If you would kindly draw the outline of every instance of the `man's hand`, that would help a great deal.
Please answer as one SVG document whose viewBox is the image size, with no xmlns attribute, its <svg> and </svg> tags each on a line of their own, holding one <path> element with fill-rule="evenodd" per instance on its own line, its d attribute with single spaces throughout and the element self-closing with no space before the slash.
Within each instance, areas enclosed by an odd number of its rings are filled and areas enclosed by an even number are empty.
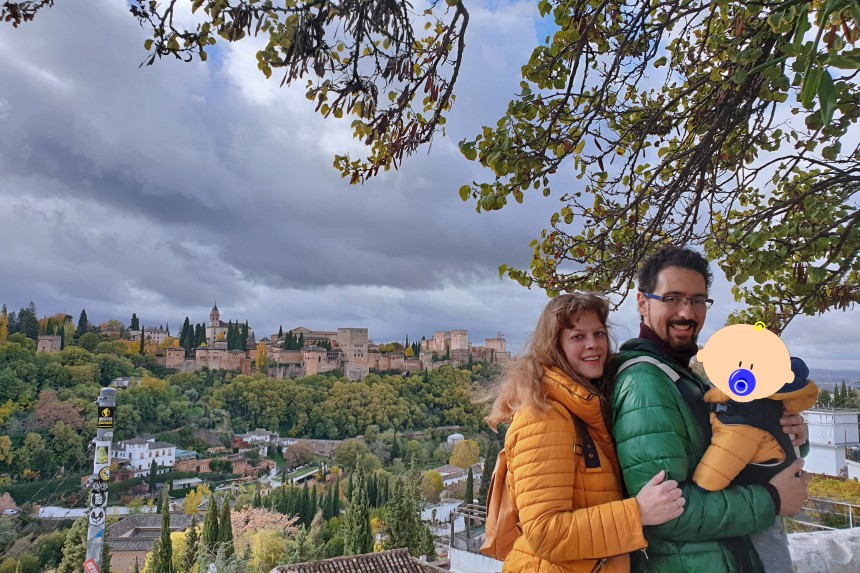
<svg viewBox="0 0 860 573">
<path fill-rule="evenodd" d="M 780 503 L 779 515 L 795 515 L 800 512 L 803 503 L 808 497 L 808 484 L 811 478 L 810 474 L 802 472 L 802 468 L 804 463 L 802 459 L 798 459 L 771 479 L 769 483 L 775 487 L 779 493 Z"/>
<path fill-rule="evenodd" d="M 789 414 L 785 412 L 780 420 L 783 432 L 792 436 L 791 445 L 796 447 L 805 444 L 808 439 L 808 431 L 803 417 L 799 414 Z"/>
</svg>

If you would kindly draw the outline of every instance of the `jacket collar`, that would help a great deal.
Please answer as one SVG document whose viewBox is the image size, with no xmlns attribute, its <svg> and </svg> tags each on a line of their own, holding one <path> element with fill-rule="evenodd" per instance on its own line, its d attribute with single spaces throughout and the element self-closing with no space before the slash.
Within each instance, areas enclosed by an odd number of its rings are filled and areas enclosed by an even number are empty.
<svg viewBox="0 0 860 573">
<path fill-rule="evenodd" d="M 603 412 L 600 395 L 589 389 L 581 383 L 572 379 L 558 367 L 544 367 L 543 383 L 545 387 L 549 398 L 560 403 L 589 426 L 598 426 L 603 424 Z"/>
</svg>

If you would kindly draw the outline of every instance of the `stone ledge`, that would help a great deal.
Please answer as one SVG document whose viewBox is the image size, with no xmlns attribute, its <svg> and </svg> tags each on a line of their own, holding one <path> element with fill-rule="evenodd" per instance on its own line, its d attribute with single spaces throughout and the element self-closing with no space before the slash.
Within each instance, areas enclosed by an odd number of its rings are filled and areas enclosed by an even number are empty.
<svg viewBox="0 0 860 573">
<path fill-rule="evenodd" d="M 860 528 L 851 529 L 789 534 L 789 549 L 793 564 L 793 573 L 844 573 L 856 571 L 860 571 Z"/>
</svg>

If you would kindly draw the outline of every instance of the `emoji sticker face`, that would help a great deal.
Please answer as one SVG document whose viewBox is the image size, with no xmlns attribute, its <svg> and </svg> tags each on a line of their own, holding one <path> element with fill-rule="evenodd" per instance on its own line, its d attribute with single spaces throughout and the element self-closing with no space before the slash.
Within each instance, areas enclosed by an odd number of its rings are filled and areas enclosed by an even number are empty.
<svg viewBox="0 0 860 573">
<path fill-rule="evenodd" d="M 737 402 L 746 402 L 772 395 L 784 385 L 794 379 L 788 350 L 777 335 L 763 327 L 744 324 L 738 324 L 722 328 L 712 335 L 697 356 L 711 382 L 723 392 Z"/>
</svg>

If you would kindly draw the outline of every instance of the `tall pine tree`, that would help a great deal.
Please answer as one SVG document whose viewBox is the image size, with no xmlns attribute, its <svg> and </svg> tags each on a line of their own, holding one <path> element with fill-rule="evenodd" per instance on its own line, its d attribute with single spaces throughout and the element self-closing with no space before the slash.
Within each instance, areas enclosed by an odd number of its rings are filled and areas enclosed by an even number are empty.
<svg viewBox="0 0 860 573">
<path fill-rule="evenodd" d="M 495 440 L 489 440 L 484 456 L 484 463 L 482 471 L 481 484 L 478 493 L 478 505 L 486 506 L 486 500 L 488 493 L 489 485 L 493 471 L 494 471 L 497 457 L 500 450 L 499 443 Z"/>
<path fill-rule="evenodd" d="M 193 515 L 191 524 L 187 532 L 185 548 L 182 560 L 186 573 L 190 573 L 198 559 L 199 547 L 200 542 L 197 525 L 196 515 Z"/>
<path fill-rule="evenodd" d="M 200 553 L 215 556 L 220 535 L 219 530 L 218 507 L 214 496 L 210 496 L 208 508 L 204 520 L 200 541 Z"/>
<path fill-rule="evenodd" d="M 132 330 L 138 330 L 140 329 L 139 320 L 136 314 L 137 313 L 133 313 L 130 320 L 130 324 L 129 329 Z"/>
<path fill-rule="evenodd" d="M 344 519 L 344 555 L 355 555 L 368 553 L 372 551 L 373 540 L 370 522 L 369 504 L 365 472 L 363 464 L 359 463 L 356 480 L 354 484 L 351 501 L 347 509 Z"/>
<path fill-rule="evenodd" d="M 165 490 L 161 511 L 162 520 L 160 537 L 158 550 L 155 557 L 155 566 L 151 573 L 174 573 L 172 558 L 172 542 L 170 536 L 170 522 L 169 497 Z"/>
<path fill-rule="evenodd" d="M 78 321 L 76 334 L 79 336 L 83 334 L 87 331 L 88 326 L 88 322 L 87 315 L 85 309 L 82 309 Z"/>
<path fill-rule="evenodd" d="M 219 520 L 219 549 L 226 559 L 230 557 L 235 553 L 231 520 L 231 513 L 229 499 L 225 498 L 222 504 L 222 511 Z"/>
</svg>

